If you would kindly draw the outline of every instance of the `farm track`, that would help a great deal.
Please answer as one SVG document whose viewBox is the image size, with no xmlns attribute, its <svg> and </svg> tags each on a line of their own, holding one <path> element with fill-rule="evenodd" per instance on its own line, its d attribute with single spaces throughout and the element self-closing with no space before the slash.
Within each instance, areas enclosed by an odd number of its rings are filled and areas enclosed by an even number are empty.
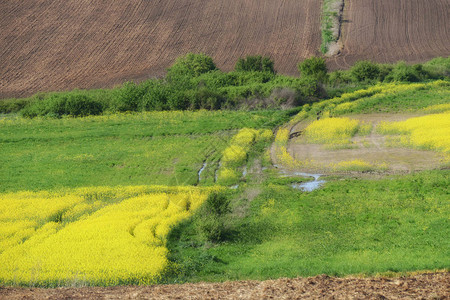
<svg viewBox="0 0 450 300">
<path fill-rule="evenodd" d="M 226 71 L 231 70 L 239 57 L 254 54 L 269 55 L 274 59 L 277 70 L 284 74 L 297 74 L 296 63 L 303 59 L 317 54 L 320 43 L 320 1 L 312 0 L 245 0 L 239 1 L 217 0 L 154 0 L 121 1 L 55 0 L 20 1 L 6 0 L 0 3 L 0 98 L 27 96 L 40 91 L 67 90 L 78 88 L 109 88 L 128 80 L 139 80 L 162 75 L 178 56 L 191 52 L 201 52 L 212 56 L 219 68 Z"/>
<path fill-rule="evenodd" d="M 279 299 L 450 299 L 450 272 L 438 272 L 436 273 L 427 273 L 408 277 L 394 278 L 379 277 L 365 278 L 357 278 L 353 277 L 341 278 L 329 277 L 324 275 L 306 278 L 289 279 L 285 278 L 265 281 L 240 281 L 220 283 L 201 283 L 174 285 L 136 286 L 123 286 L 107 288 L 95 287 L 47 289 L 35 288 L 0 288 L 0 299 L 134 299 Z"/>
<path fill-rule="evenodd" d="M 450 1 L 444 0 L 346 0 L 342 29 L 342 37 L 343 49 L 339 55 L 329 60 L 330 69 L 348 68 L 359 60 L 369 60 L 382 63 L 391 63 L 401 60 L 411 63 L 423 62 L 438 56 L 450 56 Z"/>
</svg>

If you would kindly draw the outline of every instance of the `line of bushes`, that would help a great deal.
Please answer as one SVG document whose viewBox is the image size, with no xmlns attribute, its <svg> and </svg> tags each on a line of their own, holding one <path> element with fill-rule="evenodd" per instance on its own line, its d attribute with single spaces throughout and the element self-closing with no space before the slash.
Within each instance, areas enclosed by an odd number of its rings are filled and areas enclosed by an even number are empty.
<svg viewBox="0 0 450 300">
<path fill-rule="evenodd" d="M 168 69 L 167 76 L 162 79 L 150 79 L 138 84 L 128 81 L 118 88 L 99 90 L 76 90 L 68 92 L 41 93 L 27 99 L 12 99 L 0 101 L 0 113 L 14 113 L 19 112 L 22 116 L 31 118 L 39 116 L 60 117 L 65 115 L 76 116 L 96 115 L 105 113 L 165 110 L 228 109 L 289 108 L 336 96 L 341 93 L 383 82 L 401 81 L 414 82 L 436 79 L 444 79 L 450 77 L 450 58 L 436 58 L 424 64 L 408 65 L 402 61 L 394 65 L 378 64 L 367 61 L 358 62 L 350 70 L 329 72 L 323 58 L 313 57 L 297 64 L 301 77 L 293 77 L 276 74 L 273 62 L 268 57 L 254 56 L 239 59 L 234 70 L 227 73 L 219 70 L 211 58 L 205 55 L 191 53 L 177 59 L 173 66 Z"/>
</svg>

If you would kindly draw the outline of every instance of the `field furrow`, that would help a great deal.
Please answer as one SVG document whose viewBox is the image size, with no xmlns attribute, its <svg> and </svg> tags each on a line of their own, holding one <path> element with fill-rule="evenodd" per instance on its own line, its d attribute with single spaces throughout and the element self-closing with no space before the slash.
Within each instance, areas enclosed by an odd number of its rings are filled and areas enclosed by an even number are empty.
<svg viewBox="0 0 450 300">
<path fill-rule="evenodd" d="M 320 41 L 320 2 L 312 0 L 257 1 L 251 0 L 229 2 L 224 0 L 170 1 L 73 1 L 7 1 L 0 2 L 0 16 L 2 27 L 0 34 L 0 98 L 29 95 L 40 91 L 63 90 L 78 88 L 110 87 L 128 80 L 139 80 L 155 76 L 162 76 L 178 56 L 191 52 L 203 52 L 213 57 L 218 67 L 224 70 L 231 70 L 239 57 L 254 54 L 269 55 L 274 59 L 278 72 L 292 75 L 297 74 L 296 63 L 318 52 Z"/>
<path fill-rule="evenodd" d="M 347 0 L 344 12 L 343 30 L 343 49 L 340 55 L 331 60 L 330 64 L 333 69 L 352 66 L 357 60 L 370 60 L 382 63 L 390 63 L 402 60 L 412 63 L 422 62 L 438 56 L 448 56 L 450 52 L 450 33 L 448 20 L 450 19 L 450 2 L 446 0 L 432 0 L 428 1 L 416 0 L 401 0 L 397 1 L 383 0 L 378 1 L 368 0 Z"/>
</svg>

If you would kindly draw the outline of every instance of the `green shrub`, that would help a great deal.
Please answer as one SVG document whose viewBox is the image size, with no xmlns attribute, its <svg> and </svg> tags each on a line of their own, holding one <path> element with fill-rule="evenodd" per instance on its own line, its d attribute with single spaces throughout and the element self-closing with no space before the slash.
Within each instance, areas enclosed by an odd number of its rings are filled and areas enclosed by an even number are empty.
<svg viewBox="0 0 450 300">
<path fill-rule="evenodd" d="M 127 82 L 122 85 L 122 87 L 118 89 L 117 88 L 114 99 L 113 109 L 121 112 L 130 111 L 138 111 L 141 106 L 142 99 L 145 93 L 145 89 L 143 87 L 132 82 Z"/>
<path fill-rule="evenodd" d="M 182 77 L 187 77 L 192 78 L 211 71 L 217 70 L 217 68 L 211 57 L 204 54 L 199 54 L 189 53 L 186 55 L 178 58 L 174 64 L 168 69 L 167 76 L 168 81 L 178 81 Z"/>
<path fill-rule="evenodd" d="M 450 76 L 450 56 L 446 58 L 442 57 L 435 58 L 427 62 L 423 65 L 424 69 L 431 74 L 433 78 L 441 78 Z"/>
<path fill-rule="evenodd" d="M 29 98 L 24 98 L 26 99 L 12 99 L 0 100 L 0 113 L 7 114 L 12 113 L 16 113 L 18 112 L 34 101 L 35 100 L 33 100 Z"/>
<path fill-rule="evenodd" d="M 223 241 L 226 237 L 228 230 L 226 223 L 228 222 L 226 218 L 228 213 L 231 212 L 230 201 L 225 194 L 221 193 L 211 193 L 205 202 L 196 213 L 196 224 L 198 232 L 202 237 L 208 241 L 213 242 L 218 242 Z"/>
<path fill-rule="evenodd" d="M 354 78 L 357 82 L 376 80 L 379 78 L 380 72 L 380 67 L 376 64 L 369 61 L 358 61 L 351 69 L 351 73 Z"/>
<path fill-rule="evenodd" d="M 390 74 L 386 76 L 386 81 L 390 81 L 411 82 L 418 82 L 429 78 L 428 72 L 424 70 L 423 66 L 421 64 L 417 64 L 412 66 L 408 65 L 404 62 L 400 62 L 395 65 Z"/>
<path fill-rule="evenodd" d="M 302 77 L 308 77 L 321 82 L 326 82 L 328 77 L 327 72 L 327 67 L 325 61 L 325 59 L 321 57 L 311 57 L 298 64 L 298 69 Z"/>
<path fill-rule="evenodd" d="M 325 97 L 326 93 L 326 92 L 322 86 L 315 78 L 309 77 L 304 77 L 300 82 L 296 89 L 302 97 L 303 99 L 310 100 L 305 102 L 309 102 L 315 98 L 320 98 Z"/>
<path fill-rule="evenodd" d="M 191 109 L 204 109 L 213 110 L 220 109 L 222 105 L 225 101 L 225 97 L 217 91 L 207 88 L 200 88 L 195 92 L 193 97 L 191 101 Z"/>
<path fill-rule="evenodd" d="M 239 72 L 243 71 L 264 72 L 275 73 L 274 66 L 274 62 L 268 57 L 263 57 L 259 55 L 255 56 L 248 56 L 244 59 L 245 58 L 239 58 L 235 66 L 235 70 Z"/>
<path fill-rule="evenodd" d="M 333 86 L 345 85 L 350 83 L 354 80 L 353 79 L 350 73 L 351 72 L 337 70 L 338 71 L 331 72 L 329 75 L 328 83 Z"/>
<path fill-rule="evenodd" d="M 390 64 L 378 64 L 379 69 L 378 80 L 381 82 L 386 80 L 387 81 L 394 68 L 394 66 Z"/>
<path fill-rule="evenodd" d="M 170 88 L 160 80 L 150 80 L 143 83 L 145 91 L 146 91 L 141 100 L 139 106 L 139 110 L 146 111 L 159 111 L 168 109 L 168 100 L 170 93 Z"/>
<path fill-rule="evenodd" d="M 38 101 L 33 102 L 20 111 L 21 116 L 32 118 L 39 116 L 62 117 L 60 116 L 67 115 L 77 117 L 81 117 L 91 115 L 100 115 L 103 111 L 103 105 L 83 94 L 54 94 L 48 98 Z"/>
</svg>

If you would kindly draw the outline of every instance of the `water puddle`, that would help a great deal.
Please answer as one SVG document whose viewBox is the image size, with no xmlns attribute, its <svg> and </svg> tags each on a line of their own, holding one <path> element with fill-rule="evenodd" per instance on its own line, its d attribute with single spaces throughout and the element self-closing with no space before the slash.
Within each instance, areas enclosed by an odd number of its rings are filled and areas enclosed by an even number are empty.
<svg viewBox="0 0 450 300">
<path fill-rule="evenodd" d="M 204 170 L 206 168 L 207 164 L 206 162 L 203 162 L 203 164 L 201 168 L 198 172 L 198 182 L 202 181 L 201 180 L 201 174 Z"/>
<path fill-rule="evenodd" d="M 326 181 L 324 180 L 318 180 L 324 175 L 320 174 L 308 173 L 300 172 L 288 173 L 279 166 L 278 165 L 274 165 L 275 168 L 279 169 L 281 173 L 283 173 L 287 176 L 292 176 L 311 177 L 315 179 L 312 181 L 301 183 L 297 183 L 291 184 L 292 187 L 306 192 L 311 192 L 315 190 L 320 188 Z"/>
<path fill-rule="evenodd" d="M 300 172 L 299 172 L 292 173 L 296 176 L 311 177 L 315 179 L 312 181 L 307 182 L 303 183 L 295 183 L 291 185 L 293 188 L 301 190 L 306 192 L 310 192 L 315 190 L 321 187 L 326 181 L 324 180 L 319 180 L 322 175 L 320 174 L 304 173 Z"/>
</svg>

